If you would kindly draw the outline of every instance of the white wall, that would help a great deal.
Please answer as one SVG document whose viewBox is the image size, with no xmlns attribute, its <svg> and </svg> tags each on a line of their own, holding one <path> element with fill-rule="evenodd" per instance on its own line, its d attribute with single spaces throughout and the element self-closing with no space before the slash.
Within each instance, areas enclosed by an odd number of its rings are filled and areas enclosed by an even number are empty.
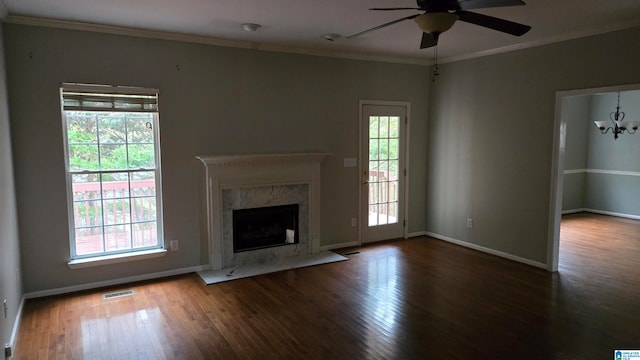
<svg viewBox="0 0 640 360">
<path fill-rule="evenodd" d="M 10 343 L 13 330 L 22 296 L 22 288 L 20 280 L 20 259 L 16 201 L 14 187 L 14 174 L 12 162 L 12 155 L 9 120 L 8 102 L 6 88 L 5 55 L 2 37 L 3 29 L 0 25 L 0 345 L 3 350 L 4 345 Z M 4 298 L 8 302 L 8 317 L 4 317 L 2 308 Z"/>
<path fill-rule="evenodd" d="M 324 151 L 332 154 L 323 163 L 321 245 L 338 244 L 357 240 L 356 228 L 352 228 L 350 219 L 358 216 L 358 168 L 343 168 L 343 158 L 358 156 L 358 105 L 360 99 L 406 101 L 412 104 L 409 232 L 425 230 L 426 128 L 428 85 L 428 67 L 380 63 L 257 51 L 85 32 L 16 25 L 7 25 L 5 34 L 17 192 L 25 291 L 30 292 L 192 267 L 208 263 L 202 164 L 193 157 L 200 154 L 240 154 Z M 63 147 L 58 88 L 61 82 L 78 82 L 160 88 L 160 126 L 162 154 L 164 222 L 166 240 L 180 239 L 180 249 L 161 258 L 115 266 L 70 270 L 66 265 L 69 255 Z"/>
<path fill-rule="evenodd" d="M 640 37 L 640 27 L 491 56 L 440 65 L 440 77 L 431 89 L 428 146 L 427 227 L 429 232 L 533 261 L 542 264 L 546 263 L 549 238 L 551 174 L 554 127 L 555 95 L 558 91 L 640 83 L 640 52 L 635 45 Z M 474 219 L 473 229 L 465 227 L 468 216 Z M 603 44 L 618 52 L 603 51 Z"/>
</svg>

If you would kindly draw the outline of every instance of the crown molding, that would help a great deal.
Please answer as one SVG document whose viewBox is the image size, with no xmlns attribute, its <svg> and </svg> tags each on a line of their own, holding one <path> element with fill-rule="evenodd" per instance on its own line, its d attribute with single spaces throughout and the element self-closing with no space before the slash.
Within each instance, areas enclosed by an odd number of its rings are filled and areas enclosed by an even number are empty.
<svg viewBox="0 0 640 360">
<path fill-rule="evenodd" d="M 33 26 L 54 28 L 70 30 L 87 31 L 135 37 L 194 43 L 217 46 L 248 49 L 273 52 L 277 52 L 355 60 L 395 63 L 428 66 L 432 64 L 431 60 L 421 58 L 399 57 L 335 51 L 283 46 L 263 43 L 222 39 L 208 36 L 150 30 L 72 21 L 14 15 L 8 15 L 4 21 L 8 23 Z"/>
<path fill-rule="evenodd" d="M 386 56 L 375 54 L 357 53 L 283 46 L 263 43 L 223 39 L 207 36 L 151 30 L 73 21 L 14 15 L 8 15 L 4 2 L 0 0 L 0 20 L 14 24 L 94 32 L 154 39 L 194 43 L 225 47 L 249 49 L 263 51 L 276 52 L 366 61 L 429 66 L 433 65 L 433 59 L 425 58 Z M 440 64 L 466 60 L 509 52 L 611 32 L 640 26 L 640 18 L 614 25 L 589 29 L 544 39 L 450 57 L 444 57 L 438 60 Z"/>
<path fill-rule="evenodd" d="M 0 21 L 4 21 L 7 16 L 8 16 L 8 11 L 5 4 L 3 0 L 0 0 Z"/>
<path fill-rule="evenodd" d="M 582 31 L 574 32 L 561 35 L 540 40 L 534 41 L 482 51 L 439 59 L 439 63 L 447 63 L 465 60 L 498 54 L 540 46 L 555 43 L 586 37 L 617 31 L 640 26 L 640 18 L 614 25 L 589 29 Z"/>
</svg>

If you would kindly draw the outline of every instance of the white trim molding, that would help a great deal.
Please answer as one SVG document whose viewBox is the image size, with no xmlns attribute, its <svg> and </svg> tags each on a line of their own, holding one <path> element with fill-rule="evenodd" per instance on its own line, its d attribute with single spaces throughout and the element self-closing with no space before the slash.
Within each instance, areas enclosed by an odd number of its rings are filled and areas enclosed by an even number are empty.
<svg viewBox="0 0 640 360">
<path fill-rule="evenodd" d="M 427 234 L 427 232 L 425 231 L 419 231 L 415 232 L 411 232 L 407 234 L 407 238 L 410 238 L 422 236 L 426 236 Z"/>
<path fill-rule="evenodd" d="M 601 210 L 586 208 L 582 208 L 578 209 L 571 209 L 562 211 L 562 215 L 575 214 L 575 213 L 586 212 L 591 213 L 611 216 L 630 219 L 636 220 L 640 220 L 640 215 L 627 214 L 623 213 L 614 212 Z"/>
<path fill-rule="evenodd" d="M 120 254 L 108 255 L 86 258 L 75 259 L 68 262 L 68 268 L 75 269 L 98 266 L 118 263 L 155 258 L 164 256 L 167 252 L 166 249 L 152 249 L 154 250 L 149 250 L 134 252 L 128 252 Z"/>
<path fill-rule="evenodd" d="M 568 170 L 564 170 L 563 174 L 565 175 L 578 174 L 586 173 L 587 171 L 587 169 L 572 169 Z"/>
<path fill-rule="evenodd" d="M 482 246 L 453 238 L 431 232 L 427 232 L 426 235 L 430 237 L 448 242 L 482 252 L 486 253 L 528 265 L 547 270 L 547 264 L 524 258 Z"/>
<path fill-rule="evenodd" d="M 562 210 L 562 215 L 576 214 L 577 213 L 585 212 L 588 210 L 584 208 L 575 208 L 577 209 L 572 209 Z"/>
<path fill-rule="evenodd" d="M 166 277 L 198 272 L 199 271 L 207 270 L 209 266 L 203 265 L 177 269 L 140 275 L 117 279 L 108 280 L 59 288 L 50 289 L 26 293 L 23 298 L 28 299 L 50 296 L 63 294 L 111 286 L 161 278 Z"/>
<path fill-rule="evenodd" d="M 9 342 L 6 346 L 8 346 L 11 356 L 13 355 L 13 350 L 15 349 L 15 345 L 17 341 L 17 337 L 21 326 L 23 310 L 26 298 L 23 294 L 20 302 L 14 323 Z"/>
<path fill-rule="evenodd" d="M 640 172 L 632 171 L 611 170 L 601 169 L 571 169 L 569 170 L 564 170 L 564 175 L 576 174 L 583 173 L 592 173 L 612 175 L 635 176 L 640 176 Z"/>
</svg>

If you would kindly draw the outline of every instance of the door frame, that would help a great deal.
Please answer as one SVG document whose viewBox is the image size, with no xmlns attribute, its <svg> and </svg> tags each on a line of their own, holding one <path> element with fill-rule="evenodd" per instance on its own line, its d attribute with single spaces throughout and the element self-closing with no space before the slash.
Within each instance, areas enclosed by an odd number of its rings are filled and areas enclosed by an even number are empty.
<svg viewBox="0 0 640 360">
<path fill-rule="evenodd" d="M 364 165 L 362 162 L 363 154 L 362 152 L 364 139 L 363 138 L 363 107 L 367 105 L 380 106 L 399 106 L 405 108 L 406 119 L 404 129 L 404 168 L 406 172 L 402 181 L 404 188 L 402 196 L 404 215 L 404 219 L 399 219 L 399 221 L 404 221 L 403 232 L 403 237 L 408 239 L 409 220 L 408 222 L 409 206 L 408 202 L 409 196 L 410 154 L 409 150 L 410 141 L 411 103 L 407 101 L 362 100 L 359 100 L 359 106 L 358 127 L 359 131 L 358 154 L 358 216 L 357 239 L 359 247 L 363 244 L 362 239 L 364 228 L 367 224 L 362 206 L 363 198 L 361 187 L 365 179 L 363 175 Z"/>
<path fill-rule="evenodd" d="M 557 272 L 559 267 L 560 239 L 560 232 L 562 213 L 563 194 L 564 164 L 566 148 L 565 147 L 566 129 L 567 123 L 566 119 L 563 115 L 564 105 L 564 99 L 568 97 L 584 95 L 591 95 L 599 93 L 640 90 L 640 84 L 626 84 L 601 87 L 562 91 L 556 92 L 555 101 L 555 112 L 554 133 L 552 155 L 551 183 L 550 192 L 550 212 L 548 228 L 547 253 L 547 271 L 553 272 Z"/>
</svg>

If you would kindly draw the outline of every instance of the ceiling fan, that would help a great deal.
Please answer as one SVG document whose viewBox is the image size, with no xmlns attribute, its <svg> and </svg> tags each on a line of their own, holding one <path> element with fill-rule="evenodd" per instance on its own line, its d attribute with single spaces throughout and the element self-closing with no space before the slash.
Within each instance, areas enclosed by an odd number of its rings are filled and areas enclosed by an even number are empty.
<svg viewBox="0 0 640 360">
<path fill-rule="evenodd" d="M 417 0 L 417 7 L 370 8 L 369 10 L 380 11 L 415 10 L 424 11 L 424 13 L 411 15 L 347 36 L 347 40 L 406 20 L 414 20 L 423 32 L 420 49 L 436 46 L 440 34 L 450 29 L 457 20 L 485 27 L 513 35 L 520 36 L 528 32 L 532 27 L 503 19 L 468 11 L 470 9 L 525 5 L 525 1 L 519 0 Z"/>
</svg>

